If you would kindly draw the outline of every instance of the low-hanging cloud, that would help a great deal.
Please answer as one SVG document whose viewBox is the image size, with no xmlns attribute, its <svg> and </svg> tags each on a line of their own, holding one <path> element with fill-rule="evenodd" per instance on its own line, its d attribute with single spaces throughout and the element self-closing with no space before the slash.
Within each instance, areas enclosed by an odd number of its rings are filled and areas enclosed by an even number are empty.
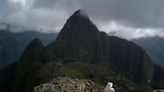
<svg viewBox="0 0 164 92">
<path fill-rule="evenodd" d="M 23 27 L 25 29 L 33 29 L 37 30 L 41 32 L 58 32 L 63 26 L 66 21 L 66 20 L 72 13 L 78 9 L 82 9 L 87 12 L 90 17 L 98 27 L 99 29 L 108 33 L 114 33 L 114 35 L 124 38 L 129 39 L 136 39 L 142 37 L 151 37 L 158 36 L 163 37 L 164 35 L 163 31 L 164 27 L 164 9 L 163 11 L 164 5 L 164 0 L 1 0 L 0 3 L 0 21 L 11 24 L 15 26 Z"/>
<path fill-rule="evenodd" d="M 136 39 L 141 38 L 154 37 L 158 36 L 159 37 L 164 37 L 164 33 L 163 29 L 151 28 L 142 28 L 132 27 L 119 23 L 118 23 L 114 21 L 111 21 L 107 23 L 99 26 L 100 30 L 105 30 L 105 32 L 109 34 L 111 36 L 116 36 L 127 39 L 128 40 Z"/>
</svg>

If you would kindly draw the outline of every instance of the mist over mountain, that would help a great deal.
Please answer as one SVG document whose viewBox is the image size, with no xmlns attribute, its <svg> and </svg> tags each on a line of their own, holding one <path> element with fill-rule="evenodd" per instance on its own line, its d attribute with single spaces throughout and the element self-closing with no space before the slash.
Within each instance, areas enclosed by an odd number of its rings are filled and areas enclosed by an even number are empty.
<svg viewBox="0 0 164 92">
<path fill-rule="evenodd" d="M 141 0 L 133 1 L 129 0 L 125 1 L 115 0 L 100 0 L 102 1 L 96 0 L 89 0 L 91 1 L 86 0 L 80 1 L 82 0 L 73 0 L 69 1 L 65 0 L 15 0 L 3 0 L 1 1 L 0 2 L 0 21 L 28 29 L 35 29 L 36 31 L 43 32 L 52 32 L 54 31 L 59 32 L 66 20 L 75 10 L 79 9 L 83 9 L 88 13 L 90 17 L 101 31 L 103 31 L 107 33 L 112 32 L 118 31 L 116 35 L 122 37 L 126 37 L 130 39 L 133 38 L 150 37 L 154 37 L 157 35 L 161 37 L 164 37 L 164 26 L 163 28 L 164 22 L 164 10 L 163 12 L 164 5 L 163 7 L 164 1 L 162 0 Z M 43 30 L 37 30 L 39 29 L 47 29 Z M 48 29 L 50 29 L 52 30 L 47 30 Z"/>
</svg>

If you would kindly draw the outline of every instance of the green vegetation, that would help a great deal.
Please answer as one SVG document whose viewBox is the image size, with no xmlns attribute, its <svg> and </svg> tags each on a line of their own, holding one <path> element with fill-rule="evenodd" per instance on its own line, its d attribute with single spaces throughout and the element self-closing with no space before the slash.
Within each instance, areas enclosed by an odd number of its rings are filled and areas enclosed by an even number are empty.
<svg viewBox="0 0 164 92">
<path fill-rule="evenodd" d="M 73 78 L 87 79 L 90 79 L 94 76 L 93 75 L 91 72 L 87 71 L 86 71 L 83 69 L 79 69 L 75 67 L 73 67 L 65 66 L 63 69 L 66 76 L 69 76 Z"/>
</svg>

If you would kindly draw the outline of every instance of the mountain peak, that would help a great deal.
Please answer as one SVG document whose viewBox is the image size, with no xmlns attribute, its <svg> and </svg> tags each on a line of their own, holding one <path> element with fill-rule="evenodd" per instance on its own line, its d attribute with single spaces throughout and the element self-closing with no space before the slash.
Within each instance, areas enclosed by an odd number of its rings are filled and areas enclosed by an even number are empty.
<svg viewBox="0 0 164 92">
<path fill-rule="evenodd" d="M 97 35 L 98 31 L 99 32 L 96 26 L 95 25 L 89 18 L 85 12 L 86 11 L 84 11 L 80 9 L 78 10 L 74 13 L 73 14 L 67 21 L 63 28 L 60 32 L 56 40 L 57 42 L 61 41 L 60 42 L 65 40 L 66 41 L 74 39 L 82 38 L 87 36 L 89 37 L 95 35 Z"/>
<path fill-rule="evenodd" d="M 67 21 L 68 24 L 70 21 L 73 22 L 80 21 L 84 21 L 91 22 L 87 14 L 84 10 L 78 9 L 80 10 L 75 11 L 70 17 Z"/>
<path fill-rule="evenodd" d="M 26 48 L 25 50 L 27 50 L 23 52 L 29 51 L 30 52 L 34 50 L 39 49 L 44 47 L 42 43 L 39 39 L 36 39 L 32 40 Z"/>
<path fill-rule="evenodd" d="M 48 46 L 49 49 L 54 49 L 53 53 L 54 53 L 60 57 L 60 56 L 66 57 L 73 57 L 78 56 L 76 57 L 83 58 L 81 61 L 89 62 L 98 61 L 99 57 L 98 58 L 94 58 L 98 53 L 99 49 L 101 49 L 100 46 L 100 38 L 99 31 L 95 25 L 88 17 L 84 16 L 85 12 L 84 12 L 81 10 L 77 10 L 67 21 L 63 28 L 60 32 L 55 42 L 54 42 L 49 45 Z M 85 61 L 83 57 L 80 57 L 80 55 L 83 56 L 87 55 L 88 53 L 92 53 L 94 54 L 92 58 L 92 56 L 88 56 L 89 59 L 86 60 Z M 60 50 L 61 51 L 58 51 L 55 49 L 59 47 L 64 49 Z M 58 45 L 62 44 L 63 47 L 58 46 Z M 94 50 L 90 50 L 90 48 L 94 48 Z M 82 53 L 80 50 L 82 49 L 84 49 Z M 60 55 L 60 52 L 62 52 L 63 51 L 62 55 Z M 69 47 L 66 51 L 65 47 L 66 48 Z M 81 54 L 76 54 L 76 52 L 79 53 Z M 97 51 L 94 51 L 95 50 Z M 64 55 L 65 53 L 65 56 Z"/>
<path fill-rule="evenodd" d="M 79 9 L 76 11 L 75 12 L 72 16 L 77 16 L 84 17 L 88 18 L 88 17 L 87 13 L 83 10 L 81 9 Z"/>
<path fill-rule="evenodd" d="M 42 43 L 39 39 L 35 39 L 31 41 L 31 45 L 32 44 L 42 45 Z"/>
</svg>

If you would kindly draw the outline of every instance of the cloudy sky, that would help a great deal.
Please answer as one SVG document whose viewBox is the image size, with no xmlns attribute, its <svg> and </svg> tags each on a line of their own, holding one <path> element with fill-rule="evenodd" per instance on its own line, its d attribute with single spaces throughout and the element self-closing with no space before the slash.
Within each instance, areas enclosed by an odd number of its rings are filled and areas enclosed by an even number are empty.
<svg viewBox="0 0 164 92">
<path fill-rule="evenodd" d="M 107 33 L 111 35 L 115 35 L 120 37 L 128 39 L 132 39 L 144 37 L 152 37 L 157 36 L 164 37 L 164 0 L 0 0 L 0 21 L 3 22 L 11 24 L 15 26 L 24 28 L 25 29 L 35 29 L 41 32 L 59 32 L 70 15 L 78 9 L 83 9 L 88 15 L 91 19 L 98 27 L 101 31 L 105 31 Z"/>
</svg>

